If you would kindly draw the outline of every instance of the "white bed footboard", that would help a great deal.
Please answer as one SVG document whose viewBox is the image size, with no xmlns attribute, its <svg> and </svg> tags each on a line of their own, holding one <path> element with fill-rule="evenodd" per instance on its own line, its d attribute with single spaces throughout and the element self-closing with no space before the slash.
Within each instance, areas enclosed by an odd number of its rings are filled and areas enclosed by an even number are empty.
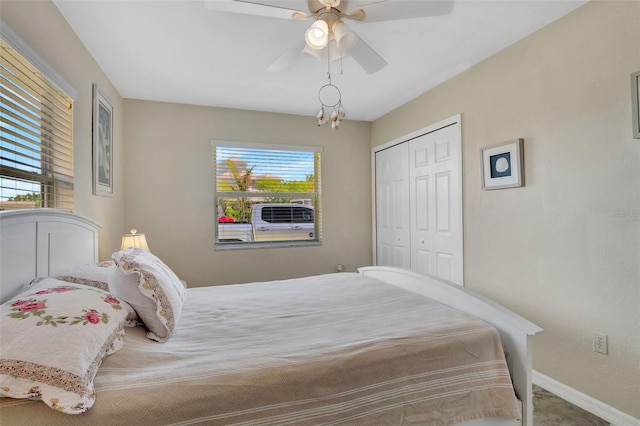
<svg viewBox="0 0 640 426">
<path fill-rule="evenodd" d="M 419 274 L 409 271 L 390 267 L 375 266 L 359 268 L 359 273 L 414 292 L 423 295 L 459 310 L 475 316 L 494 326 L 500 334 L 516 394 L 522 403 L 522 424 L 529 426 L 533 425 L 532 384 L 532 336 L 544 330 L 534 324 L 504 307 L 482 296 L 455 284 L 447 282 L 438 278 Z"/>
</svg>

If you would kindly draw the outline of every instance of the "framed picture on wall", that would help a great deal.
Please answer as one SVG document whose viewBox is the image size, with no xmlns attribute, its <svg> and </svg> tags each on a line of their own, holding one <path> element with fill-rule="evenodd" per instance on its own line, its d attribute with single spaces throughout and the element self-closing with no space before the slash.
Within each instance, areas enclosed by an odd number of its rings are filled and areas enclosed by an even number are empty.
<svg viewBox="0 0 640 426">
<path fill-rule="evenodd" d="M 640 71 L 637 72 L 632 74 L 631 77 L 632 96 L 633 128 L 633 137 L 640 140 Z"/>
<path fill-rule="evenodd" d="M 93 85 L 93 119 L 92 127 L 93 149 L 93 194 L 101 196 L 113 196 L 113 129 L 113 108 L 109 100 L 95 82 Z"/>
<path fill-rule="evenodd" d="M 524 176 L 523 169 L 524 165 L 523 156 L 523 139 L 516 139 L 510 141 L 482 148 L 481 150 L 482 172 L 482 186 L 484 190 L 489 190 L 524 186 Z"/>
</svg>

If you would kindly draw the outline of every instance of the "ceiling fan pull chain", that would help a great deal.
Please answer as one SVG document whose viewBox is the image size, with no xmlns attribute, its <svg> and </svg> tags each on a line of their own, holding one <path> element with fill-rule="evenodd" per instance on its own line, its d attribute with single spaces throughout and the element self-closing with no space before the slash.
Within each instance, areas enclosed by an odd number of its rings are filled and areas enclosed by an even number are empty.
<svg viewBox="0 0 640 426">
<path fill-rule="evenodd" d="M 331 62 L 330 47 L 330 42 L 327 46 L 327 73 L 329 84 L 331 84 L 331 73 L 330 66 Z"/>
<path fill-rule="evenodd" d="M 341 100 L 341 93 L 338 87 L 332 84 L 331 73 L 331 60 L 330 43 L 327 47 L 327 75 L 328 83 L 322 86 L 318 92 L 318 98 L 321 104 L 321 108 L 315 119 L 317 125 L 320 126 L 329 122 L 330 120 L 332 129 L 337 130 L 345 116 L 345 112 Z M 340 59 L 340 73 L 343 74 L 343 59 L 341 54 Z M 331 115 L 327 114 L 328 111 L 324 108 L 332 109 Z"/>
</svg>

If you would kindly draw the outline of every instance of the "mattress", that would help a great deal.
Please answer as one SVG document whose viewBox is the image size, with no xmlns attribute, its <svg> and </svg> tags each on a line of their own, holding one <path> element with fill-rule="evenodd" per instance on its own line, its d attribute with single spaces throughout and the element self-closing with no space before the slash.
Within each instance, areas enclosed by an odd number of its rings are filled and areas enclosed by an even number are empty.
<svg viewBox="0 0 640 426">
<path fill-rule="evenodd" d="M 86 413 L 74 416 L 55 412 L 39 401 L 0 398 L 0 416 L 3 424 L 165 424 L 309 425 L 322 424 L 408 424 L 447 425 L 483 417 L 519 418 L 520 414 L 497 331 L 486 323 L 427 298 L 358 274 L 340 273 L 290 280 L 188 289 L 182 316 L 171 338 L 163 344 L 145 338 L 146 330 L 140 326 L 127 330 L 123 349 L 105 359 L 95 379 L 97 397 L 95 405 Z"/>
</svg>

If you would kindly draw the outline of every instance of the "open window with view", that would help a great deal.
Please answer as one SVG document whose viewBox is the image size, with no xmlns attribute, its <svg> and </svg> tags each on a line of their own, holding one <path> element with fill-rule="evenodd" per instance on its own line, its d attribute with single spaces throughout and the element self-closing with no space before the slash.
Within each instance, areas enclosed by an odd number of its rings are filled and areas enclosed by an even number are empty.
<svg viewBox="0 0 640 426">
<path fill-rule="evenodd" d="M 321 148 L 317 147 L 257 144 L 221 141 L 212 141 L 214 165 L 214 194 L 216 210 L 216 237 L 215 244 L 217 248 L 306 245 L 315 245 L 321 242 Z"/>
<path fill-rule="evenodd" d="M 0 210 L 48 207 L 73 211 L 73 174 L 72 113 L 73 99 L 70 95 L 56 83 L 62 80 L 3 23 L 0 41 Z"/>
</svg>

